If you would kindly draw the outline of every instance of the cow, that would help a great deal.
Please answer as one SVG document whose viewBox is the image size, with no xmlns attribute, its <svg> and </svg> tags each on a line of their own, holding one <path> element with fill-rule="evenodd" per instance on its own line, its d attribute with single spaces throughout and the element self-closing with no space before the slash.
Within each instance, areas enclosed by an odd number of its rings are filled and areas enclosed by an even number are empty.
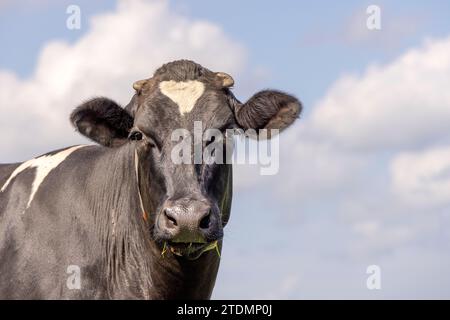
<svg viewBox="0 0 450 320">
<path fill-rule="evenodd" d="M 96 143 L 95 145 L 78 145 L 51 152 L 22 163 L 0 165 L 0 298 L 7 299 L 210 299 L 218 271 L 222 246 L 223 230 L 230 218 L 232 195 L 232 163 L 175 163 L 170 155 L 176 143 L 171 137 L 171 133 L 180 128 L 192 134 L 194 122 L 201 121 L 204 130 L 215 129 L 223 132 L 229 129 L 253 130 L 258 134 L 261 129 L 284 130 L 299 117 L 303 105 L 293 96 L 276 90 L 264 90 L 254 94 L 246 103 L 241 103 L 231 92 L 234 81 L 230 75 L 222 72 L 214 72 L 192 61 L 180 60 L 167 63 L 156 70 L 151 78 L 137 81 L 133 84 L 134 94 L 125 108 L 105 97 L 96 97 L 81 104 L 71 114 L 70 121 L 78 132 Z M 205 146 L 211 141 L 201 141 Z"/>
</svg>

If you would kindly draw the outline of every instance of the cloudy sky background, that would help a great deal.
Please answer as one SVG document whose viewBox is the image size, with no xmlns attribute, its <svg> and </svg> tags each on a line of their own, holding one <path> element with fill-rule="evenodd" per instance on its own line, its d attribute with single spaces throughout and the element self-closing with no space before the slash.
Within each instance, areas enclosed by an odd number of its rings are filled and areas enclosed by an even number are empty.
<svg viewBox="0 0 450 320">
<path fill-rule="evenodd" d="M 0 1 L 0 163 L 22 161 L 54 149 L 87 141 L 75 134 L 68 122 L 68 115 L 75 106 L 93 96 L 106 95 L 125 105 L 132 94 L 131 82 L 148 76 L 162 63 L 179 58 L 192 59 L 213 70 L 234 74 L 236 96 L 244 100 L 262 88 L 278 88 L 297 95 L 305 105 L 303 118 L 281 136 L 280 173 L 274 176 L 261 176 L 256 166 L 235 167 L 235 192 L 231 222 L 226 230 L 223 258 L 213 298 L 363 298 L 450 298 L 450 3 L 443 1 L 411 1 L 407 3 L 348 1 L 340 4 L 318 0 L 314 4 L 298 1 L 169 1 L 66 1 L 36 0 Z M 366 28 L 366 9 L 371 3 L 381 6 L 381 31 L 371 31 Z M 72 3 L 81 7 L 82 21 L 81 30 L 68 30 L 66 9 Z M 366 269 L 370 264 L 381 267 L 381 290 L 368 290 Z"/>
</svg>

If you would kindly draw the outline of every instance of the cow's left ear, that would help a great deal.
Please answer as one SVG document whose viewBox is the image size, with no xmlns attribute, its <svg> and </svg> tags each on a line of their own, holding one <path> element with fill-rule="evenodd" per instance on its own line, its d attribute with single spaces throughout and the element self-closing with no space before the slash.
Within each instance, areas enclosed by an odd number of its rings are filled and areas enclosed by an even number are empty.
<svg viewBox="0 0 450 320">
<path fill-rule="evenodd" d="M 100 97 L 92 99 L 82 104 L 73 111 L 70 117 L 72 123 L 81 134 L 102 145 L 108 147 L 115 147 L 124 144 L 127 140 L 129 132 L 133 125 L 133 119 L 129 112 L 122 108 L 115 102 L 107 98 Z"/>
<path fill-rule="evenodd" d="M 279 91 L 271 90 L 265 90 L 257 93 L 250 98 L 246 103 L 235 106 L 235 116 L 238 123 L 243 129 L 254 129 L 257 131 L 260 129 L 277 129 L 281 131 L 290 126 L 299 116 L 302 110 L 302 106 L 299 100 L 293 96 Z"/>
</svg>

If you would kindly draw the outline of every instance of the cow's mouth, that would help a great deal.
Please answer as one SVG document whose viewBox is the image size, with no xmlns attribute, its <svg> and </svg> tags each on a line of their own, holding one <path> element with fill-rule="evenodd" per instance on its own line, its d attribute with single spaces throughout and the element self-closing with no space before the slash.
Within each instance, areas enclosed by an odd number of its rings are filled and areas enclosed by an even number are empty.
<svg viewBox="0 0 450 320">
<path fill-rule="evenodd" d="M 213 242 L 192 243 L 178 242 L 168 242 L 162 252 L 169 250 L 172 254 L 176 256 L 183 257 L 189 260 L 195 260 L 199 258 L 204 252 L 215 249 L 217 250 L 217 253 L 219 253 L 217 246 L 218 245 L 217 240 Z"/>
</svg>

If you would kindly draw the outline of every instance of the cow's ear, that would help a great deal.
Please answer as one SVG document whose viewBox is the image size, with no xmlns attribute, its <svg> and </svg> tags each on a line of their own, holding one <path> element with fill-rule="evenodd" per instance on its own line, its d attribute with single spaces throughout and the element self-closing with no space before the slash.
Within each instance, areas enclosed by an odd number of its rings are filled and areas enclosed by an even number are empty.
<svg viewBox="0 0 450 320">
<path fill-rule="evenodd" d="M 129 132 L 133 125 L 133 119 L 129 112 L 122 108 L 115 102 L 109 99 L 101 97 L 92 99 L 82 104 L 73 111 L 70 117 L 72 123 L 81 134 L 98 143 L 104 146 L 113 147 L 124 144 L 127 140 Z"/>
<path fill-rule="evenodd" d="M 235 116 L 238 123 L 244 130 L 253 129 L 257 131 L 260 129 L 268 129 L 270 138 L 270 129 L 276 129 L 281 131 L 290 126 L 299 116 L 302 110 L 302 106 L 299 100 L 293 96 L 279 91 L 271 90 L 263 90 L 252 96 L 246 103 L 235 106 Z"/>
</svg>

